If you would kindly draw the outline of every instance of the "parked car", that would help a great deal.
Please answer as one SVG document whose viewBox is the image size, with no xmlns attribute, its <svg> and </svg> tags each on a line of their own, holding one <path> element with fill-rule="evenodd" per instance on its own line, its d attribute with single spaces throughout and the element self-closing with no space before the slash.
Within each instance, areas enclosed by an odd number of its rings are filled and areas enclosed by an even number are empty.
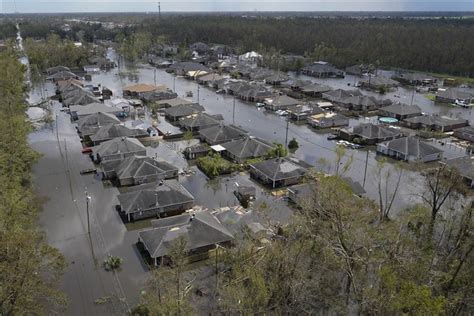
<svg viewBox="0 0 474 316">
<path fill-rule="evenodd" d="M 92 153 L 92 147 L 84 147 L 82 150 L 82 152 L 83 154 Z"/>
<path fill-rule="evenodd" d="M 327 140 L 334 140 L 338 139 L 338 136 L 333 134 L 332 134 L 328 136 L 327 135 Z"/>
<path fill-rule="evenodd" d="M 264 107 L 265 104 L 260 102 L 259 102 L 255 104 L 257 105 L 255 106 L 260 107 Z"/>
<path fill-rule="evenodd" d="M 277 110 L 276 113 L 277 114 L 280 116 L 287 116 L 288 114 L 288 112 L 284 110 Z"/>
</svg>

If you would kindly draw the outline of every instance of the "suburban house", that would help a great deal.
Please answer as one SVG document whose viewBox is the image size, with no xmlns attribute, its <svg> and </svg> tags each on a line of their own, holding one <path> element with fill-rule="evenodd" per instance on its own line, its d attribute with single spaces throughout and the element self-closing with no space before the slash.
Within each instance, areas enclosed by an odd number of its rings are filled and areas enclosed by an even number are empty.
<svg viewBox="0 0 474 316">
<path fill-rule="evenodd" d="M 444 163 L 453 168 L 457 169 L 460 175 L 470 188 L 474 188 L 474 157 L 470 156 L 466 156 L 464 157 L 457 158 L 451 159 L 449 159 L 443 162 Z"/>
<path fill-rule="evenodd" d="M 147 218 L 156 217 L 160 218 L 178 215 L 193 207 L 194 203 L 194 197 L 176 180 L 165 180 L 158 183 L 144 184 L 131 187 L 129 191 L 118 195 L 118 199 L 120 203 L 119 208 L 120 214 L 129 221 L 137 220 Z"/>
<path fill-rule="evenodd" d="M 417 86 L 422 85 L 434 85 L 438 82 L 437 78 L 426 74 L 420 73 L 401 73 L 395 76 L 392 78 L 404 84 L 409 85 Z"/>
<path fill-rule="evenodd" d="M 201 76 L 199 76 L 196 80 L 198 84 L 200 84 L 208 86 L 213 88 L 217 88 L 217 82 L 223 79 L 223 77 L 216 73 L 211 73 Z"/>
<path fill-rule="evenodd" d="M 345 126 L 349 125 L 349 118 L 343 115 L 336 113 L 332 112 L 330 113 L 318 114 L 314 115 L 309 118 L 308 119 L 308 124 L 313 127 L 316 128 L 322 128 L 320 129 L 328 128 Z"/>
<path fill-rule="evenodd" d="M 263 58 L 263 56 L 256 52 L 252 51 L 241 55 L 238 57 L 239 62 L 247 63 L 252 64 L 258 64 L 262 62 Z"/>
<path fill-rule="evenodd" d="M 212 115 L 205 113 L 201 113 L 194 115 L 182 119 L 177 123 L 182 129 L 193 132 L 197 132 L 203 129 L 211 127 L 220 125 L 224 118 L 220 114 Z"/>
<path fill-rule="evenodd" d="M 72 72 L 71 71 L 63 70 L 64 71 L 59 71 L 52 74 L 47 77 L 47 80 L 51 80 L 51 81 L 55 82 L 72 79 L 76 79 L 79 80 L 80 78 L 79 76 Z"/>
<path fill-rule="evenodd" d="M 181 104 L 183 105 L 178 105 L 164 109 L 163 111 L 166 119 L 172 122 L 175 122 L 183 118 L 196 114 L 200 113 L 204 111 L 204 107 L 198 104 Z"/>
<path fill-rule="evenodd" d="M 104 142 L 99 145 L 92 148 L 92 157 L 95 162 L 99 162 L 103 161 L 112 160 L 123 159 L 134 155 L 145 156 L 146 154 L 146 147 L 139 141 L 135 138 L 129 138 L 126 137 L 122 138 L 117 138 Z"/>
<path fill-rule="evenodd" d="M 377 125 L 370 123 L 364 123 L 356 126 L 355 127 L 343 128 L 338 131 L 338 136 L 344 140 L 362 144 L 373 145 L 385 141 L 396 139 L 404 136 L 399 130 L 381 125 Z"/>
<path fill-rule="evenodd" d="M 325 113 L 325 111 L 317 106 L 318 105 L 308 104 L 301 104 L 299 105 L 293 106 L 287 109 L 288 114 L 290 119 L 296 121 L 303 121 L 314 115 L 320 115 L 324 113 Z"/>
<path fill-rule="evenodd" d="M 305 95 L 313 97 L 322 97 L 322 94 L 331 91 L 332 89 L 331 87 L 324 85 L 317 84 L 311 83 L 312 84 L 305 85 L 299 90 Z"/>
<path fill-rule="evenodd" d="M 296 184 L 287 188 L 288 194 L 288 200 L 292 203 L 301 208 L 310 207 L 316 197 L 315 190 L 316 183 L 313 182 L 311 183 Z"/>
<path fill-rule="evenodd" d="M 193 102 L 177 97 L 176 98 L 160 100 L 154 102 L 155 106 L 156 104 L 158 108 L 167 108 L 182 105 L 189 105 Z"/>
<path fill-rule="evenodd" d="M 65 72 L 69 72 L 72 70 L 68 67 L 64 66 L 54 66 L 56 67 L 51 67 L 47 69 L 46 70 L 46 74 L 49 76 L 53 75 L 60 72 L 67 71 Z"/>
<path fill-rule="evenodd" d="M 131 138 L 136 138 L 145 137 L 149 136 L 145 130 L 137 129 L 132 129 L 122 125 L 112 124 L 108 124 L 110 125 L 103 126 L 98 129 L 96 133 L 90 136 L 90 140 L 93 142 L 94 146 L 106 141 L 110 140 L 114 138 L 120 138 L 124 137 Z"/>
<path fill-rule="evenodd" d="M 140 185 L 140 184 L 156 182 L 160 180 L 177 178 L 179 169 L 176 167 L 164 161 L 157 160 L 150 157 L 133 155 L 133 156 L 128 157 L 121 160 L 112 160 L 101 162 L 103 174 L 106 179 L 117 179 L 119 186 L 125 186 Z"/>
<path fill-rule="evenodd" d="M 209 146 L 205 144 L 196 144 L 196 145 L 185 148 L 185 149 L 183 153 L 186 159 L 191 160 L 206 156 L 207 156 L 210 150 Z"/>
<path fill-rule="evenodd" d="M 163 86 L 158 86 L 150 84 L 145 84 L 141 83 L 143 84 L 138 84 L 127 86 L 122 89 L 124 98 L 125 97 L 133 97 L 138 98 L 140 94 L 148 92 L 152 92 L 157 90 L 160 89 L 165 89 L 166 87 L 162 85 Z"/>
<path fill-rule="evenodd" d="M 345 68 L 345 72 L 348 74 L 361 77 L 361 76 L 365 75 L 369 75 L 374 73 L 375 72 L 375 68 L 373 65 L 363 64 L 359 64 L 351 66 Z"/>
<path fill-rule="evenodd" d="M 281 110 L 285 110 L 289 108 L 290 107 L 300 104 L 300 101 L 290 97 L 286 95 L 279 95 L 279 94 L 275 96 L 270 98 L 265 99 L 264 104 L 265 104 L 265 108 L 274 111 Z"/>
<path fill-rule="evenodd" d="M 474 127 L 470 126 L 466 126 L 466 127 L 459 128 L 454 130 L 454 136 L 460 139 L 469 141 L 470 142 L 474 142 Z"/>
<path fill-rule="evenodd" d="M 175 75 L 179 75 L 183 76 L 187 74 L 190 71 L 202 71 L 211 72 L 211 70 L 207 67 L 199 63 L 193 62 L 185 61 L 183 62 L 178 62 L 170 66 L 169 68 L 165 71 L 174 73 Z"/>
<path fill-rule="evenodd" d="M 193 262 L 209 258 L 209 251 L 219 246 L 229 246 L 235 238 L 218 219 L 208 211 L 199 211 L 166 218 L 158 219 L 151 222 L 153 228 L 138 232 L 139 241 L 138 244 L 146 253 L 154 266 L 169 264 L 171 263 L 170 252 L 174 242 L 179 238 L 183 238 L 186 243 L 185 249 L 187 253 L 189 261 Z"/>
<path fill-rule="evenodd" d="M 266 88 L 265 86 L 256 84 L 246 84 L 242 86 L 241 87 L 235 94 L 237 97 L 244 101 L 253 102 L 262 102 L 266 99 L 273 96 L 273 92 Z"/>
<path fill-rule="evenodd" d="M 372 96 L 350 96 L 352 97 L 343 98 L 335 101 L 338 105 L 345 108 L 350 111 L 370 111 L 377 110 L 381 107 L 391 105 L 392 101 L 389 99 L 378 99 Z"/>
<path fill-rule="evenodd" d="M 245 137 L 248 133 L 248 132 L 234 125 L 221 125 L 223 124 L 199 130 L 199 136 L 200 140 L 212 146 L 213 145 L 219 144 L 231 141 Z"/>
<path fill-rule="evenodd" d="M 72 105 L 85 105 L 93 103 L 99 103 L 99 99 L 95 96 L 94 97 L 93 93 L 83 88 L 79 88 L 81 89 L 76 89 L 74 90 L 61 93 L 61 97 L 60 100 L 63 104 L 65 106 L 69 107 Z"/>
<path fill-rule="evenodd" d="M 274 234 L 272 230 L 262 224 L 264 222 L 257 211 L 251 210 L 243 210 L 239 207 L 225 207 L 212 211 L 212 214 L 235 236 L 237 240 L 243 240 L 243 237 L 247 238 L 251 238 L 256 241 L 260 241 L 264 243 L 272 238 Z"/>
<path fill-rule="evenodd" d="M 163 89 L 159 89 L 149 92 L 147 92 L 139 93 L 138 96 L 140 99 L 147 103 L 157 102 L 158 101 L 171 99 L 176 98 L 178 97 L 177 93 L 167 88 Z"/>
<path fill-rule="evenodd" d="M 221 144 L 221 146 L 226 150 L 221 154 L 225 157 L 232 161 L 238 162 L 242 162 L 248 159 L 256 158 L 266 156 L 273 148 L 275 146 L 267 142 L 258 138 L 249 136 L 244 138 L 243 138 Z"/>
<path fill-rule="evenodd" d="M 236 182 L 237 187 L 234 191 L 234 195 L 236 196 L 242 206 L 246 208 L 249 207 L 250 202 L 254 201 L 256 197 L 256 190 L 255 186 L 251 186 L 239 185 L 238 186 Z"/>
<path fill-rule="evenodd" d="M 399 86 L 400 84 L 399 82 L 389 78 L 378 76 L 370 76 L 362 78 L 358 81 L 358 85 L 362 88 L 372 90 L 389 89 L 394 88 Z"/>
<path fill-rule="evenodd" d="M 322 93 L 322 98 L 329 101 L 333 102 L 337 102 L 340 100 L 351 97 L 356 96 L 361 96 L 363 95 L 360 90 L 346 90 L 338 89 L 336 90 L 332 90 L 325 92 Z"/>
<path fill-rule="evenodd" d="M 274 74 L 264 79 L 265 84 L 269 84 L 274 86 L 278 86 L 289 79 L 288 75 L 286 73 L 280 72 L 275 72 Z"/>
<path fill-rule="evenodd" d="M 377 152 L 391 157 L 395 159 L 398 159 L 410 162 L 429 162 L 439 160 L 443 157 L 443 151 L 421 140 L 415 136 L 410 136 L 408 137 L 404 137 L 381 143 L 377 145 Z"/>
<path fill-rule="evenodd" d="M 106 113 L 111 114 L 117 116 L 121 116 L 124 111 L 120 108 L 113 107 L 100 103 L 91 103 L 86 105 L 76 105 L 70 106 L 70 114 L 72 119 L 75 120 L 81 119 L 90 115 L 98 113 Z"/>
<path fill-rule="evenodd" d="M 251 177 L 262 184 L 271 186 L 273 188 L 284 186 L 287 186 L 299 183 L 306 174 L 308 170 L 311 166 L 298 159 L 291 157 L 287 158 L 275 158 L 252 164 L 250 164 L 250 173 Z"/>
<path fill-rule="evenodd" d="M 408 105 L 400 103 L 396 103 L 386 107 L 382 107 L 379 111 L 379 116 L 385 117 L 389 117 L 394 118 L 400 121 L 405 119 L 422 115 L 421 109 L 416 105 Z"/>
<path fill-rule="evenodd" d="M 93 114 L 83 117 L 77 122 L 77 130 L 79 134 L 82 138 L 95 134 L 101 127 L 112 124 L 120 124 L 120 120 L 113 114 L 101 112 L 98 112 Z"/>
<path fill-rule="evenodd" d="M 442 103 L 459 104 L 464 104 L 465 106 L 469 106 L 471 102 L 473 102 L 474 97 L 472 93 L 461 91 L 457 89 L 453 88 L 449 88 L 451 89 L 442 90 L 438 90 L 438 91 L 435 97 L 435 101 L 438 102 Z"/>
<path fill-rule="evenodd" d="M 417 129 L 421 129 L 433 131 L 446 132 L 452 131 L 452 130 L 467 126 L 469 125 L 469 121 L 464 119 L 453 118 L 445 116 L 433 115 L 428 115 L 424 116 L 418 116 L 406 119 L 402 123 L 410 128 Z"/>
<path fill-rule="evenodd" d="M 292 78 L 289 79 L 281 84 L 283 88 L 288 88 L 294 91 L 300 91 L 304 88 L 302 87 L 313 85 L 318 85 L 313 83 L 309 80 L 304 80 Z"/>
<path fill-rule="evenodd" d="M 316 62 L 312 64 L 302 68 L 302 73 L 306 75 L 321 78 L 344 78 L 344 71 L 338 69 L 334 66 L 326 62 L 323 62 L 319 61 L 321 62 Z"/>
<path fill-rule="evenodd" d="M 209 51 L 210 51 L 210 47 L 206 44 L 202 42 L 197 42 L 190 45 L 189 44 L 189 48 L 190 50 L 198 52 L 199 54 L 203 54 Z"/>
</svg>

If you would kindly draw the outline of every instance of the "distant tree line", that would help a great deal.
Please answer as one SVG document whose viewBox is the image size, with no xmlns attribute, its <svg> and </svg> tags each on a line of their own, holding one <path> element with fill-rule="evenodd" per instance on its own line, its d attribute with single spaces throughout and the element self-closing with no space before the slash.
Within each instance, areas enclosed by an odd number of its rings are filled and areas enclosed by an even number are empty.
<svg viewBox="0 0 474 316">
<path fill-rule="evenodd" d="M 465 76 L 474 77 L 474 60 L 471 55 L 474 50 L 474 19 L 436 19 L 422 20 L 382 19 L 360 20 L 345 18 L 332 19 L 326 18 L 289 18 L 285 19 L 267 18 L 249 18 L 230 16 L 197 16 L 174 16 L 163 18 L 158 22 L 155 18 L 143 21 L 139 28 L 151 33 L 155 36 L 164 35 L 171 41 L 192 43 L 198 41 L 225 44 L 240 48 L 240 51 L 271 49 L 298 54 L 329 61 L 340 67 L 361 63 L 377 63 L 381 65 L 400 68 Z"/>
</svg>

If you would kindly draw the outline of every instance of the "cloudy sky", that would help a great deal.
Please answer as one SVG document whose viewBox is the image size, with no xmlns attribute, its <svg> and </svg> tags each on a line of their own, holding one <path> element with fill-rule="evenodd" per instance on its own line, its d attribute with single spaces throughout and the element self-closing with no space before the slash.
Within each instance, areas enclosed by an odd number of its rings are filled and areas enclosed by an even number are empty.
<svg viewBox="0 0 474 316">
<path fill-rule="evenodd" d="M 245 0 L 241 1 L 229 0 L 216 0 L 212 1 L 196 0 L 171 0 L 161 2 L 162 12 L 171 11 L 474 11 L 474 0 L 350 0 L 325 0 L 287 1 L 279 0 L 275 1 L 265 0 L 255 1 Z M 2 4 L 2 13 L 18 12 L 25 13 L 66 12 L 124 12 L 157 11 L 157 1 L 147 0 L 132 1 L 128 0 L 43 0 L 0 0 Z"/>
</svg>

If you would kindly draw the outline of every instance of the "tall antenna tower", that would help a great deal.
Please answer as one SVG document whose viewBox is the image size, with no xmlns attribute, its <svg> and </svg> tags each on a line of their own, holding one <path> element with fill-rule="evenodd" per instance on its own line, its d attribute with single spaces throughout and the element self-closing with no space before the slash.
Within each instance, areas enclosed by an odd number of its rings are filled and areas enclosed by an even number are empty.
<svg viewBox="0 0 474 316">
<path fill-rule="evenodd" d="M 161 6 L 159 1 L 158 3 L 158 17 L 160 20 L 161 16 Z"/>
</svg>

